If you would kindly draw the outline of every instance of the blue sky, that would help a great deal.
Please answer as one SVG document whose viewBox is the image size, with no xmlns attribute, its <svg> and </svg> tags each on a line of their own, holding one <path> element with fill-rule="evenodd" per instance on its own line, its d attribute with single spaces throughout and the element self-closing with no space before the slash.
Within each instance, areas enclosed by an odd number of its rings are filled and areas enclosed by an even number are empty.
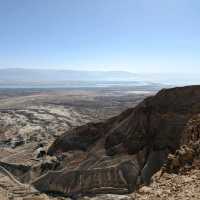
<svg viewBox="0 0 200 200">
<path fill-rule="evenodd" d="M 12 67 L 35 68 L 52 68 L 84 70 L 123 70 L 137 72 L 200 72 L 200 0 L 89 0 L 0 0 L 0 68 Z"/>
</svg>

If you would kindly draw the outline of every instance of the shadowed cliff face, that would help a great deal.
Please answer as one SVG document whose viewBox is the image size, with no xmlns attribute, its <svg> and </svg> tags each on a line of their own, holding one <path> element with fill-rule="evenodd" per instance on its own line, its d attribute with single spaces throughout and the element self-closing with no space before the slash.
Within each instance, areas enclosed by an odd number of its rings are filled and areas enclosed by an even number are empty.
<svg viewBox="0 0 200 200">
<path fill-rule="evenodd" d="M 94 123 L 90 123 L 74 129 L 68 132 L 68 134 L 65 134 L 60 137 L 52 144 L 48 150 L 48 154 L 51 155 L 55 154 L 56 153 L 65 152 L 73 150 L 78 150 L 87 151 L 89 147 L 93 144 L 99 139 L 101 138 L 101 134 L 103 130 L 103 125 L 102 123 L 92 124 Z"/>
<path fill-rule="evenodd" d="M 117 118 L 115 124 L 108 133 L 105 144 L 105 148 L 108 150 L 121 143 L 122 143 L 129 153 L 137 153 L 141 149 L 145 147 L 149 147 L 158 150 L 168 148 L 172 151 L 178 148 L 184 127 L 189 119 L 200 111 L 200 86 L 194 86 L 193 87 L 177 88 L 167 90 L 163 90 L 159 92 L 156 96 L 145 99 L 144 101 L 135 108 L 131 110 L 133 111 L 128 116 L 118 123 Z"/>
<path fill-rule="evenodd" d="M 44 191 L 58 191 L 68 194 L 68 184 L 60 180 L 66 178 L 71 180 L 68 181 L 74 183 L 70 187 L 70 192 L 81 193 L 86 193 L 93 190 L 102 192 L 108 192 L 106 189 L 104 190 L 105 174 L 109 174 L 110 167 L 115 169 L 125 184 L 120 185 L 120 180 L 118 185 L 112 184 L 108 186 L 111 190 L 109 192 L 118 193 L 116 188 L 123 187 L 122 191 L 130 192 L 134 190 L 137 184 L 143 183 L 148 184 L 152 175 L 159 170 L 166 158 L 169 152 L 174 152 L 180 146 L 182 142 L 188 143 L 190 137 L 185 136 L 184 130 L 188 121 L 194 116 L 200 113 L 200 86 L 185 87 L 162 90 L 156 95 L 146 99 L 136 107 L 128 110 L 117 116 L 108 120 L 103 123 L 93 124 L 88 124 L 66 133 L 55 141 L 49 149 L 48 153 L 52 155 L 58 152 L 62 152 L 78 150 L 85 150 L 88 154 L 88 161 L 94 153 L 98 155 L 93 164 L 85 168 L 80 167 L 76 170 L 72 172 L 60 172 L 59 177 L 60 182 L 56 183 L 56 188 L 48 183 L 56 174 L 48 174 L 35 182 L 35 187 Z M 81 174 L 91 174 L 98 177 L 98 185 L 91 180 L 85 181 L 89 184 L 88 188 L 84 188 L 80 181 L 84 181 Z M 95 163 L 101 163 L 102 158 L 109 156 L 109 166 L 101 166 L 97 169 Z M 129 154 L 134 155 L 127 160 L 122 159 Z M 120 156 L 118 163 L 113 161 Z M 134 163 L 132 166 L 130 163 Z"/>
<path fill-rule="evenodd" d="M 129 153 L 136 153 L 145 147 L 151 147 L 158 150 L 168 148 L 173 151 L 179 147 L 181 135 L 185 125 L 192 116 L 200 112 L 200 86 L 191 86 L 189 87 L 185 87 L 162 90 L 156 95 L 145 100 L 133 109 L 129 109 L 118 116 L 110 119 L 103 123 L 85 125 L 66 133 L 55 141 L 49 149 L 49 154 L 54 154 L 57 150 L 66 151 L 77 149 L 83 149 L 81 148 L 87 149 L 100 139 L 105 138 L 104 148 L 108 151 L 115 147 L 122 143 L 124 147 Z M 75 141 L 80 144 L 72 145 Z"/>
</svg>

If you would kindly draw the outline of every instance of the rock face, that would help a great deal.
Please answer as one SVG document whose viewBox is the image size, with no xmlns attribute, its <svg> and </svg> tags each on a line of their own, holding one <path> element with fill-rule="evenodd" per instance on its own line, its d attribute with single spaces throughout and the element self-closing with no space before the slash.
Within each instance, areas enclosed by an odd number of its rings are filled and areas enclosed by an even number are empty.
<svg viewBox="0 0 200 200">
<path fill-rule="evenodd" d="M 65 169 L 61 171 L 54 172 L 50 172 L 46 175 L 33 182 L 33 185 L 39 190 L 45 192 L 51 191 L 54 192 L 64 193 L 70 196 L 74 196 L 80 194 L 84 195 L 91 194 L 112 193 L 119 194 L 132 193 L 136 185 L 138 174 L 139 176 L 139 162 L 135 156 L 130 156 L 122 161 L 121 162 L 119 158 L 115 159 L 105 158 L 99 163 L 96 161 L 91 164 L 92 168 L 88 168 L 87 165 L 82 165 L 77 169 L 69 171 L 70 170 Z"/>
<path fill-rule="evenodd" d="M 134 108 L 124 112 L 120 115 L 105 122 L 106 123 L 87 125 L 89 129 L 93 128 L 93 134 L 90 135 L 90 138 L 96 138 L 93 142 L 95 142 L 100 138 L 105 137 L 105 144 L 104 146 L 107 152 L 117 150 L 117 146 L 122 144 L 126 151 L 132 154 L 136 153 L 145 147 L 151 147 L 156 150 L 168 148 L 173 152 L 180 144 L 183 131 L 186 124 L 191 117 L 200 112 L 200 86 L 191 86 L 189 87 L 177 88 L 162 90 L 156 95 L 148 98 Z M 55 153 L 62 145 L 60 144 L 69 144 L 71 140 L 76 137 L 76 139 L 80 140 L 86 136 L 88 132 L 85 128 L 85 126 L 83 126 L 74 130 L 79 134 L 71 137 L 71 133 L 65 133 L 62 137 L 55 141 L 49 150 L 51 153 Z M 65 151 L 66 145 L 64 145 L 63 151 Z M 88 145 L 86 144 L 88 148 L 91 143 Z"/>
<path fill-rule="evenodd" d="M 95 161 L 83 167 L 80 162 L 79 167 L 72 171 L 63 170 L 58 172 L 50 172 L 33 183 L 36 188 L 42 191 L 52 191 L 61 192 L 67 194 L 76 193 L 74 194 L 85 193 L 129 193 L 135 190 L 138 184 L 144 183 L 149 184 L 152 175 L 160 169 L 166 159 L 169 152 L 174 152 L 178 147 L 184 143 L 188 143 L 192 139 L 186 134 L 190 132 L 185 130 L 190 119 L 200 112 L 200 86 L 187 87 L 162 90 L 156 95 L 146 99 L 135 108 L 127 110 L 120 115 L 110 119 L 103 123 L 93 124 L 88 124 L 66 133 L 55 141 L 49 149 L 48 153 L 52 155 L 57 153 L 78 150 L 86 150 L 89 156 L 85 162 L 90 161 L 92 152 L 98 155 Z M 108 164 L 103 164 L 102 159 L 106 156 L 110 156 Z M 123 158 L 128 154 L 131 155 L 128 160 Z M 100 167 L 93 163 L 101 163 Z M 118 157 L 122 158 L 116 162 Z M 108 177 L 112 177 L 110 182 Z"/>
<path fill-rule="evenodd" d="M 128 109 L 120 115 L 101 123 L 91 123 L 77 128 L 67 132 L 57 139 L 50 147 L 48 151 L 49 155 L 54 155 L 58 153 L 81 150 L 85 151 L 86 157 L 85 161 L 81 159 L 77 164 L 77 168 L 72 170 L 67 167 L 59 171 L 52 171 L 34 181 L 33 184 L 37 189 L 43 192 L 58 192 L 67 195 L 110 193 L 123 194 L 133 192 L 141 183 L 149 184 L 152 176 L 155 173 L 161 168 L 169 153 L 174 153 L 181 145 L 190 143 L 192 139 L 191 131 L 188 131 L 188 122 L 200 113 L 200 86 L 185 87 L 162 90 L 156 95 L 145 100 L 133 109 Z"/>
<path fill-rule="evenodd" d="M 66 152 L 72 150 L 81 150 L 85 151 L 93 144 L 99 139 L 100 139 L 102 134 L 101 134 L 103 130 L 102 127 L 102 123 L 100 123 L 96 124 L 90 123 L 83 126 L 73 129 L 66 134 L 65 134 L 58 138 L 48 150 L 48 154 L 51 155 L 52 155 L 56 152 Z"/>
<path fill-rule="evenodd" d="M 112 129 L 108 132 L 105 144 L 105 148 L 108 150 L 122 143 L 129 153 L 136 153 L 140 150 L 145 147 L 149 147 L 154 150 L 159 150 L 168 148 L 170 151 L 174 151 L 180 144 L 184 128 L 189 119 L 194 115 L 199 113 L 200 109 L 200 86 L 192 86 L 194 87 L 176 88 L 167 90 L 163 90 L 159 92 L 156 96 L 148 98 L 145 100 L 134 109 L 132 111 L 129 115 L 121 121 L 116 120 Z"/>
</svg>

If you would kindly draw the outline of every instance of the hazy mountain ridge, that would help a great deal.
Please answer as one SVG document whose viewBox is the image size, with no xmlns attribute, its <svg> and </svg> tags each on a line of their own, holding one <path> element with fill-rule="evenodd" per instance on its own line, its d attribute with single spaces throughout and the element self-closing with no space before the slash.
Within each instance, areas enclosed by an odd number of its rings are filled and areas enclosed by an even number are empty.
<svg viewBox="0 0 200 200">
<path fill-rule="evenodd" d="M 0 71 L 0 83 L 3 88 L 9 85 L 19 85 L 19 86 L 35 84 L 39 85 L 46 84 L 50 85 L 50 87 L 55 86 L 66 86 L 67 81 L 72 87 L 77 81 L 79 86 L 87 86 L 86 82 L 103 82 L 103 84 L 109 85 L 110 82 L 115 82 L 114 84 L 122 85 L 120 84 L 125 83 L 131 82 L 131 85 L 149 85 L 153 84 L 174 85 L 172 86 L 181 85 L 191 85 L 200 84 L 200 77 L 198 73 L 170 73 L 135 73 L 124 71 L 95 71 L 73 70 L 67 70 L 45 69 L 36 69 L 14 68 L 2 68 Z"/>
<path fill-rule="evenodd" d="M 0 77 L 1 81 L 114 81 L 119 80 L 117 81 L 135 80 L 137 77 L 137 75 L 133 73 L 121 71 L 86 71 L 66 70 L 55 70 L 39 69 L 35 69 L 11 68 L 9 69 L 0 69 Z"/>
</svg>

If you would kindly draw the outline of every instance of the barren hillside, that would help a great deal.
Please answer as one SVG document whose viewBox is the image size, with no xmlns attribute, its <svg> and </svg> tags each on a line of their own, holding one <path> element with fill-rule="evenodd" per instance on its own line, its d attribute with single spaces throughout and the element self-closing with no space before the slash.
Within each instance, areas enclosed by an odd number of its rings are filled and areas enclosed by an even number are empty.
<svg viewBox="0 0 200 200">
<path fill-rule="evenodd" d="M 147 98 L 140 103 L 135 108 L 130 108 L 118 115 L 102 121 L 97 119 L 92 122 L 91 118 L 85 112 L 79 113 L 80 121 L 72 121 L 79 119 L 76 114 L 79 110 L 66 108 L 64 104 L 59 105 L 56 109 L 51 105 L 46 105 L 44 110 L 44 104 L 39 107 L 26 107 L 25 111 L 21 108 L 11 112 L 7 110 L 2 111 L 7 121 L 17 124 L 16 118 L 19 118 L 19 122 L 37 123 L 41 127 L 46 127 L 54 122 L 53 133 L 47 129 L 42 130 L 39 135 L 31 129 L 31 136 L 36 136 L 36 140 L 29 138 L 26 134 L 27 141 L 13 149 L 8 147 L 2 149 L 0 166 L 3 168 L 2 190 L 7 191 L 11 194 L 15 195 L 15 189 L 6 188 L 5 184 L 10 184 L 6 180 L 12 179 L 12 176 L 23 186 L 30 185 L 32 189 L 38 191 L 42 199 L 54 198 L 61 199 L 88 199 L 93 200 L 106 199 L 111 200 L 117 199 L 121 200 L 142 199 L 199 199 L 199 171 L 200 141 L 199 117 L 200 111 L 200 86 L 191 86 L 189 87 L 176 88 L 162 90 L 155 95 Z M 35 159 L 38 142 L 45 141 L 48 146 L 48 152 L 47 161 Z M 12 125 L 8 125 L 6 129 L 2 129 L 2 137 L 8 139 L 9 135 L 6 131 Z M 19 123 L 17 132 L 11 131 L 12 136 L 23 130 Z M 61 126 L 62 130 L 55 133 L 55 130 L 59 130 L 59 123 L 69 125 L 65 127 Z M 62 159 L 58 162 L 52 159 L 62 154 Z M 25 193 L 33 199 L 35 194 Z M 7 178 L 10 173 L 11 178 Z M 21 118 L 17 117 L 19 113 Z M 28 120 L 25 120 L 28 114 Z M 43 132 L 48 133 L 43 135 Z"/>
</svg>

